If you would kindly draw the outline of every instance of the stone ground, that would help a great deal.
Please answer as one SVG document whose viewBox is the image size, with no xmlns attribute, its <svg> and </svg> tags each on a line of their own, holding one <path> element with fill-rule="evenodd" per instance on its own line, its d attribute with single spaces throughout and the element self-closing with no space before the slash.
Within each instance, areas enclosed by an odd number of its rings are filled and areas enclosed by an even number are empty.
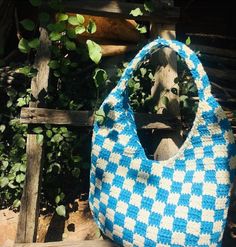
<svg viewBox="0 0 236 247">
<path fill-rule="evenodd" d="M 87 201 L 76 201 L 74 205 L 69 205 L 67 210 L 69 213 L 66 218 L 57 216 L 56 214 L 49 214 L 41 215 L 39 219 L 39 226 L 38 231 L 37 242 L 61 241 L 82 240 L 96 239 L 101 238 L 100 232 L 92 218 L 92 216 L 89 210 Z M 17 223 L 19 213 L 16 213 L 9 209 L 0 210 L 0 247 L 12 247 L 13 245 L 16 233 Z"/>
</svg>

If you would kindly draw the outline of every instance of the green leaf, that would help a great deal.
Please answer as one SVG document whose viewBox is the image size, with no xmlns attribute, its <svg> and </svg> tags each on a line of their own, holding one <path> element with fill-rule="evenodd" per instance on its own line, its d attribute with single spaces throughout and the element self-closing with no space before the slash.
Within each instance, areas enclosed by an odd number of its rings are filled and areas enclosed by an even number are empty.
<svg viewBox="0 0 236 247">
<path fill-rule="evenodd" d="M 25 19 L 20 22 L 23 27 L 28 31 L 33 31 L 35 27 L 35 25 L 33 21 L 29 19 Z"/>
<path fill-rule="evenodd" d="M 89 20 L 89 22 L 87 28 L 87 32 L 92 34 L 95 33 L 97 29 L 96 24 L 93 20 Z"/>
<path fill-rule="evenodd" d="M 16 178 L 16 182 L 19 183 L 23 182 L 25 179 L 25 174 L 21 173 L 17 175 Z"/>
<path fill-rule="evenodd" d="M 5 125 L 1 124 L 0 127 L 0 132 L 3 133 L 5 131 L 6 127 Z"/>
<path fill-rule="evenodd" d="M 69 30 L 68 28 L 66 32 L 68 37 L 72 39 L 75 39 L 77 35 L 76 34 L 75 29 L 71 28 L 69 28 Z"/>
<path fill-rule="evenodd" d="M 95 73 L 93 77 L 95 84 L 95 85 L 97 88 L 101 85 L 107 80 L 108 76 L 105 70 L 101 69 L 98 69 L 98 67 L 95 71 Z"/>
<path fill-rule="evenodd" d="M 145 1 L 144 4 L 144 8 L 147 12 L 151 12 L 150 13 L 154 11 L 155 8 L 153 3 L 150 1 Z"/>
<path fill-rule="evenodd" d="M 31 40 L 28 44 L 30 48 L 38 49 L 37 48 L 39 47 L 40 43 L 39 39 L 38 38 L 34 38 L 36 39 Z"/>
<path fill-rule="evenodd" d="M 80 176 L 80 168 L 75 167 L 72 171 L 73 172 L 71 172 L 74 177 L 79 178 Z"/>
<path fill-rule="evenodd" d="M 19 42 L 18 46 L 19 50 L 23 53 L 28 53 L 30 50 L 30 46 L 29 48 L 28 41 L 26 39 L 22 38 Z"/>
<path fill-rule="evenodd" d="M 61 216 L 65 217 L 66 215 L 66 210 L 64 205 L 59 205 L 61 206 L 57 206 L 56 211 L 59 216 Z"/>
<path fill-rule="evenodd" d="M 57 169 L 57 174 L 60 174 L 61 170 L 61 165 L 59 163 L 55 162 L 51 164 L 50 165 L 48 169 L 47 168 L 47 173 L 53 172 L 52 171 L 54 167 Z"/>
<path fill-rule="evenodd" d="M 136 29 L 142 34 L 147 33 L 147 29 L 146 26 L 143 26 L 137 25 Z"/>
<path fill-rule="evenodd" d="M 77 14 L 76 16 L 70 16 L 68 19 L 68 23 L 74 26 L 81 25 L 84 23 L 84 17 L 81 15 Z"/>
<path fill-rule="evenodd" d="M 61 195 L 57 195 L 55 199 L 55 203 L 57 204 L 61 201 L 60 196 Z"/>
<path fill-rule="evenodd" d="M 9 181 L 7 177 L 0 177 L 0 187 L 3 188 L 8 185 Z"/>
<path fill-rule="evenodd" d="M 42 0 L 29 0 L 31 4 L 35 7 L 39 7 L 42 3 Z"/>
<path fill-rule="evenodd" d="M 60 67 L 60 65 L 58 61 L 56 60 L 51 60 L 48 65 L 51 69 L 56 69 Z"/>
<path fill-rule="evenodd" d="M 26 100 L 24 99 L 26 98 L 19 98 L 18 97 L 16 106 L 21 107 L 27 104 Z"/>
<path fill-rule="evenodd" d="M 51 32 L 49 36 L 50 40 L 55 41 L 57 41 L 61 39 L 62 35 L 58 32 Z"/>
<path fill-rule="evenodd" d="M 169 100 L 166 96 L 162 96 L 161 98 L 161 102 L 166 108 L 167 104 L 168 106 Z"/>
<path fill-rule="evenodd" d="M 42 127 L 35 127 L 34 129 L 33 127 L 33 132 L 37 134 L 39 134 L 43 132 L 43 131 Z"/>
<path fill-rule="evenodd" d="M 75 42 L 68 40 L 66 40 L 65 45 L 67 50 L 71 51 L 76 50 L 76 46 Z"/>
<path fill-rule="evenodd" d="M 96 111 L 95 114 L 95 121 L 99 123 L 97 124 L 103 124 L 105 120 L 105 113 L 103 109 L 100 109 Z"/>
<path fill-rule="evenodd" d="M 68 15 L 63 13 L 59 13 L 57 16 L 57 21 L 59 22 L 68 20 Z"/>
<path fill-rule="evenodd" d="M 66 30 L 66 24 L 64 22 L 60 22 L 58 23 L 54 23 L 56 24 L 49 23 L 51 24 L 47 25 L 48 30 L 52 32 L 55 32 L 60 33 Z"/>
<path fill-rule="evenodd" d="M 85 27 L 83 26 L 78 26 L 75 28 L 75 32 L 78 36 L 78 34 L 83 34 L 81 33 L 85 32 Z"/>
<path fill-rule="evenodd" d="M 101 49 L 101 48 L 96 42 L 89 40 L 88 39 L 86 43 L 87 45 L 90 59 L 95 63 L 98 64 L 100 61 L 102 56 Z"/>
<path fill-rule="evenodd" d="M 47 137 L 50 138 L 52 137 L 52 133 L 53 134 L 51 130 L 47 130 L 46 133 Z"/>
<path fill-rule="evenodd" d="M 21 205 L 21 201 L 19 199 L 15 199 L 13 203 L 13 208 L 17 208 Z"/>
<path fill-rule="evenodd" d="M 58 143 L 63 140 L 63 136 L 59 134 L 56 134 L 52 137 L 51 142 L 55 142 Z"/>
<path fill-rule="evenodd" d="M 36 139 L 36 140 L 38 144 L 42 144 L 44 137 L 42 134 L 37 134 Z"/>
<path fill-rule="evenodd" d="M 140 8 L 137 8 L 133 10 L 130 12 L 130 16 L 131 15 L 135 17 L 144 15 L 143 14 L 143 13 Z"/>
<path fill-rule="evenodd" d="M 192 38 L 188 37 L 185 42 L 185 44 L 189 46 L 191 43 L 191 39 Z"/>
</svg>

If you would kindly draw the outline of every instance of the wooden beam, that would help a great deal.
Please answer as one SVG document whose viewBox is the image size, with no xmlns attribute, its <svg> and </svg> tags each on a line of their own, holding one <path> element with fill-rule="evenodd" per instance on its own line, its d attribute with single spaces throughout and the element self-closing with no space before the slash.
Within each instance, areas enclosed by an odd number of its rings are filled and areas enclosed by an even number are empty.
<svg viewBox="0 0 236 247">
<path fill-rule="evenodd" d="M 213 47 L 209 46 L 201 45 L 191 44 L 190 46 L 192 49 L 200 51 L 202 53 L 210 54 L 219 56 L 232 58 L 236 58 L 236 51 L 234 50 L 218 48 Z"/>
<path fill-rule="evenodd" d="M 97 1 L 91 0 L 81 0 L 79 1 L 73 0 L 71 1 L 63 1 L 62 3 L 64 10 L 68 12 L 92 15 L 98 16 L 122 18 L 129 19 L 144 20 L 148 21 L 155 20 L 155 22 L 166 23 L 176 23 L 180 15 L 180 11 L 178 7 L 172 7 L 168 6 L 157 8 L 154 12 L 150 13 L 144 10 L 144 5 L 137 3 L 130 3 L 118 1 L 102 0 Z M 136 8 L 140 8 L 144 14 L 139 16 L 135 17 L 129 13 Z"/>
<path fill-rule="evenodd" d="M 23 192 L 21 200 L 20 214 L 18 220 L 17 233 L 15 243 L 28 243 L 36 241 L 38 222 L 39 210 L 39 204 L 41 181 L 41 174 L 43 155 L 43 144 L 37 142 L 36 135 L 28 132 L 27 137 L 26 154 L 27 152 L 27 165 L 26 174 Z M 47 90 L 49 73 L 49 69 L 48 64 L 50 60 L 49 43 L 50 43 L 46 29 L 40 27 L 40 46 L 37 52 L 35 61 L 35 65 L 38 70 L 37 76 L 33 78 L 31 82 L 32 100 L 29 105 L 32 107 L 43 106 L 44 104 L 44 96 Z M 29 126 L 30 131 L 31 126 Z"/>
<path fill-rule="evenodd" d="M 94 120 L 94 111 L 70 111 L 50 109 L 38 108 L 22 108 L 21 113 L 21 118 L 20 120 L 22 124 L 45 124 L 64 125 L 68 125 L 80 127 L 92 127 Z M 171 130 L 180 128 L 181 122 L 176 118 L 170 118 L 155 114 L 135 113 L 135 117 L 137 128 L 142 129 L 162 129 Z"/>
<path fill-rule="evenodd" d="M 221 69 L 217 69 L 204 66 L 204 68 L 209 76 L 210 79 L 217 79 L 231 81 L 236 82 L 236 70 L 224 69 L 224 68 L 220 70 Z"/>
<path fill-rule="evenodd" d="M 38 243 L 27 243 L 15 244 L 14 247 L 119 247 L 116 244 L 108 240 L 87 240 L 83 241 L 66 241 L 56 242 Z"/>
</svg>

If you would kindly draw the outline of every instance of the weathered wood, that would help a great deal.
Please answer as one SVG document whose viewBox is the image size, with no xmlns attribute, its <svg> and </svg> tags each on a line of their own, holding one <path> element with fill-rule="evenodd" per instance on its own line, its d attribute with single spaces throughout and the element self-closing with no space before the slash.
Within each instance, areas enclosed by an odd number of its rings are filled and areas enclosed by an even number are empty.
<svg viewBox="0 0 236 247">
<path fill-rule="evenodd" d="M 77 12 L 78 13 L 92 15 L 108 17 L 114 17 L 130 19 L 143 20 L 152 20 L 156 22 L 165 23 L 176 23 L 179 17 L 179 8 L 171 6 L 159 8 L 155 11 L 151 13 L 145 11 L 143 4 L 135 3 L 130 3 L 118 1 L 100 0 L 101 1 L 87 0 L 82 0 L 78 1 L 63 1 L 63 6 L 64 10 L 73 13 Z M 129 13 L 136 8 L 139 8 L 143 11 L 143 15 L 135 17 Z"/>
<path fill-rule="evenodd" d="M 108 240 L 87 240 L 83 241 L 74 241 L 56 242 L 38 243 L 29 243 L 15 244 L 14 247 L 118 247 L 118 245 L 117 245 L 112 242 Z"/>
<path fill-rule="evenodd" d="M 218 48 L 213 47 L 209 46 L 193 44 L 191 44 L 190 47 L 195 50 L 198 50 L 203 53 L 215 55 L 219 56 L 232 58 L 236 58 L 236 51 L 234 50 Z"/>
<path fill-rule="evenodd" d="M 224 57 L 219 56 L 210 54 L 201 53 L 200 56 L 200 60 L 203 61 L 212 62 L 216 64 L 223 64 L 229 66 L 233 67 L 232 66 L 236 67 L 236 58 L 232 58 Z"/>
<path fill-rule="evenodd" d="M 213 79 L 218 79 L 223 80 L 234 81 L 232 82 L 236 81 L 236 70 L 225 69 L 223 68 L 222 70 L 208 67 L 204 66 L 204 68 L 209 76 L 209 77 Z"/>
<path fill-rule="evenodd" d="M 163 106 L 161 98 L 164 97 L 163 92 L 165 92 L 165 89 L 170 89 L 173 85 L 174 80 L 177 76 L 177 60 L 176 53 L 170 49 L 166 48 L 159 51 L 158 62 L 161 67 L 156 71 L 155 76 L 155 83 L 152 89 L 152 94 L 158 95 L 157 99 L 159 100 L 158 105 L 158 113 L 163 113 Z M 180 146 L 182 145 L 183 139 L 180 133 L 180 128 L 178 131 L 165 133 L 159 133 L 155 139 L 157 148 L 154 154 L 154 159 L 161 160 L 165 160 L 171 157 L 177 153 Z M 152 33 L 154 37 L 159 36 L 166 39 L 176 39 L 175 25 L 171 25 L 161 24 L 152 23 Z M 167 108 L 168 113 L 176 117 L 180 117 L 180 111 L 179 106 L 178 95 L 172 94 L 167 95 L 169 102 Z M 174 2 L 171 0 L 165 0 L 165 2 L 168 2 L 169 6 L 173 6 Z M 154 1 L 161 4 L 164 0 L 158 0 Z M 176 84 L 175 86 L 178 90 Z"/>
<path fill-rule="evenodd" d="M 18 220 L 17 233 L 15 243 L 25 243 L 32 242 L 36 241 L 37 229 L 38 224 L 39 204 L 40 192 L 41 172 L 43 156 L 43 150 L 42 143 L 38 143 L 35 134 L 28 133 L 27 138 L 27 144 L 26 148 L 27 158 L 27 166 L 25 182 L 21 202 L 20 214 Z M 31 80 L 32 97 L 32 101 L 30 103 L 31 107 L 44 106 L 44 96 L 47 90 L 49 71 L 48 63 L 50 59 L 49 45 L 49 41 L 47 32 L 44 28 L 40 28 L 40 46 L 37 53 L 35 61 L 35 66 L 38 70 L 37 76 Z"/>
<path fill-rule="evenodd" d="M 38 108 L 22 108 L 21 113 L 21 117 L 20 122 L 26 124 L 47 124 L 64 125 L 68 125 L 80 127 L 92 127 L 94 120 L 94 111 L 70 111 L 50 109 Z M 137 128 L 141 129 L 158 129 L 175 130 L 179 128 L 181 123 L 177 118 L 169 118 L 162 115 L 141 113 L 135 113 L 135 117 Z"/>
</svg>

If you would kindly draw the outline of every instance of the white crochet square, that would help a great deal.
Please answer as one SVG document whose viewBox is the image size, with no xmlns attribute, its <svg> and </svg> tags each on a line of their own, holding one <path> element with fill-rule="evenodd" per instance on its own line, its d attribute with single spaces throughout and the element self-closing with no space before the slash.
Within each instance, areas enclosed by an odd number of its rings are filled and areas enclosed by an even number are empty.
<svg viewBox="0 0 236 247">
<path fill-rule="evenodd" d="M 188 220 L 188 216 L 189 208 L 186 206 L 177 206 L 175 210 L 175 217 L 185 219 L 183 220 Z"/>
<path fill-rule="evenodd" d="M 118 199 L 121 191 L 121 189 L 115 186 L 112 186 L 110 192 L 110 196 L 115 197 L 113 198 Z"/>
<path fill-rule="evenodd" d="M 179 182 L 183 183 L 185 175 L 185 172 L 184 171 L 180 171 L 176 170 L 174 173 L 173 177 L 173 181 L 178 182 Z"/>
<path fill-rule="evenodd" d="M 203 189 L 202 187 L 203 191 L 203 195 L 210 195 L 216 197 L 217 197 L 217 185 L 214 183 L 206 182 L 204 183 L 203 184 Z"/>
<path fill-rule="evenodd" d="M 125 217 L 124 224 L 125 228 L 126 228 L 131 231 L 134 231 L 136 223 L 136 220 L 133 219 L 129 217 Z"/>
<path fill-rule="evenodd" d="M 202 208 L 202 196 L 200 196 L 192 195 L 190 198 L 189 206 L 196 209 L 201 210 Z"/>
<path fill-rule="evenodd" d="M 111 152 L 112 151 L 115 144 L 115 142 L 110 140 L 110 139 L 107 138 L 107 140 L 106 138 L 103 144 L 103 148 L 104 148 L 109 151 Z"/>
<path fill-rule="evenodd" d="M 138 213 L 137 220 L 145 224 L 148 224 L 150 213 L 150 212 L 144 209 L 140 209 Z"/>
<path fill-rule="evenodd" d="M 138 182 L 146 184 L 147 182 L 148 177 L 149 179 L 149 173 L 143 172 L 140 171 L 136 180 Z"/>
<path fill-rule="evenodd" d="M 168 196 L 167 204 L 168 202 L 168 204 L 172 204 L 177 205 L 180 197 L 180 194 L 178 193 L 174 193 L 170 192 Z"/>
<path fill-rule="evenodd" d="M 101 223 L 102 224 L 106 223 L 105 222 L 106 217 L 101 213 L 99 212 L 98 216 L 99 220 Z"/>
<path fill-rule="evenodd" d="M 227 157 L 228 155 L 227 149 L 226 145 L 216 145 L 212 147 L 212 150 L 213 148 L 214 158 L 221 157 Z"/>
<path fill-rule="evenodd" d="M 223 222 L 224 221 L 217 221 L 213 222 L 213 232 L 217 232 L 221 231 L 222 226 Z"/>
<path fill-rule="evenodd" d="M 134 242 L 135 240 L 138 244 L 139 243 L 140 246 L 144 246 L 145 240 L 145 238 L 136 233 L 132 236 L 134 236 Z"/>
<path fill-rule="evenodd" d="M 141 167 L 142 161 L 142 159 L 133 159 L 132 161 L 131 159 L 130 168 L 131 169 L 138 170 L 139 171 Z"/>
<path fill-rule="evenodd" d="M 201 231 L 201 223 L 199 222 L 197 222 L 189 220 L 187 223 L 186 230 L 186 232 L 190 234 L 199 235 Z"/>
<path fill-rule="evenodd" d="M 123 152 L 125 153 L 123 154 L 129 157 L 132 157 L 136 150 L 136 148 L 135 147 L 127 146 L 128 147 L 125 147 Z"/>
<path fill-rule="evenodd" d="M 97 160 L 97 167 L 99 167 L 99 168 L 104 170 L 108 163 L 109 162 L 101 158 L 100 158 L 98 159 Z"/>
<path fill-rule="evenodd" d="M 115 211 L 113 209 L 109 208 L 107 208 L 106 211 L 106 216 L 110 221 L 114 222 Z"/>
<path fill-rule="evenodd" d="M 226 205 L 228 198 L 224 197 L 220 198 L 221 197 L 217 197 L 215 200 L 215 204 L 216 210 L 225 209 L 226 207 Z"/>
<path fill-rule="evenodd" d="M 198 159 L 202 159 L 204 156 L 204 151 L 202 147 L 195 147 L 194 149 L 193 147 L 195 158 Z"/>
<path fill-rule="evenodd" d="M 110 132 L 110 129 L 105 127 L 103 127 L 99 129 L 97 135 L 101 135 L 103 137 L 107 137 Z"/>
<path fill-rule="evenodd" d="M 130 198 L 130 204 L 131 204 L 139 208 L 141 207 L 142 196 L 141 196 L 137 194 L 133 193 Z"/>
<path fill-rule="evenodd" d="M 214 222 L 214 218 L 215 212 L 212 210 L 206 209 L 202 209 L 202 213 L 201 220 L 203 221 Z"/>
<path fill-rule="evenodd" d="M 113 234 L 121 238 L 123 238 L 123 227 L 122 227 L 118 225 L 114 224 L 113 229 Z"/>
<path fill-rule="evenodd" d="M 155 201 L 153 204 L 152 209 L 153 212 L 158 213 L 161 215 L 165 214 L 164 213 L 164 211 L 166 204 L 164 203 L 159 201 Z"/>
<path fill-rule="evenodd" d="M 115 176 L 114 174 L 108 172 L 104 172 L 103 181 L 105 183 L 112 184 L 113 180 L 114 180 Z"/>
<path fill-rule="evenodd" d="M 205 171 L 197 171 L 194 173 L 193 180 L 191 180 L 195 183 L 203 183 L 205 180 Z"/>
<path fill-rule="evenodd" d="M 173 226 L 174 218 L 170 216 L 163 216 L 160 223 L 160 228 L 166 229 L 171 231 L 173 230 Z"/>
<path fill-rule="evenodd" d="M 116 211 L 122 214 L 126 215 L 128 207 L 128 204 L 122 201 L 118 201 L 117 204 Z"/>
<path fill-rule="evenodd" d="M 108 205 L 109 195 L 108 195 L 103 192 L 101 192 L 100 197 L 101 202 L 106 205 Z"/>
<path fill-rule="evenodd" d="M 97 145 L 93 145 L 93 150 L 92 151 L 95 156 L 98 156 L 101 150 L 101 147 Z"/>
<path fill-rule="evenodd" d="M 158 237 L 158 227 L 150 226 L 148 226 L 147 229 L 147 238 L 152 239 L 156 242 Z"/>
<path fill-rule="evenodd" d="M 123 166 L 118 166 L 116 173 L 117 177 L 118 176 L 126 177 L 128 172 L 128 168 Z"/>
<path fill-rule="evenodd" d="M 123 124 L 119 123 L 115 123 L 114 126 L 114 130 L 115 130 L 120 133 L 121 132 L 123 131 L 126 126 Z"/>
<path fill-rule="evenodd" d="M 173 232 L 171 242 L 172 244 L 176 244 L 181 246 L 185 246 L 185 242 L 186 234 L 181 232 Z"/>
<path fill-rule="evenodd" d="M 164 189 L 168 191 L 170 191 L 172 182 L 172 180 L 165 178 L 161 178 L 159 184 L 159 186 L 157 187 Z"/>
<path fill-rule="evenodd" d="M 125 189 L 131 192 L 133 191 L 133 188 L 135 184 L 135 181 L 131 179 L 125 179 L 124 183 L 123 184 L 122 189 Z"/>
<path fill-rule="evenodd" d="M 158 165 L 154 163 L 155 164 L 152 164 L 151 170 L 151 174 L 156 175 L 154 176 L 162 177 L 163 169 L 163 167 L 162 166 L 158 166 Z"/>
<path fill-rule="evenodd" d="M 157 193 L 157 188 L 153 186 L 148 186 L 150 185 L 146 186 L 143 196 L 153 198 L 155 198 Z"/>
<path fill-rule="evenodd" d="M 186 160 L 185 164 L 186 162 L 186 169 L 187 171 L 192 170 L 196 170 L 196 165 L 197 167 L 196 160 Z"/>
<path fill-rule="evenodd" d="M 107 115 L 107 116 L 113 120 L 115 120 L 119 118 L 122 113 L 120 112 L 110 110 Z"/>
<path fill-rule="evenodd" d="M 110 155 L 109 160 L 109 161 L 119 165 L 120 159 L 121 159 L 121 155 L 117 153 L 112 152 Z"/>
<path fill-rule="evenodd" d="M 182 193 L 185 194 L 191 194 L 192 187 L 192 183 L 183 183 L 182 188 Z"/>
<path fill-rule="evenodd" d="M 211 242 L 210 239 L 211 239 L 211 235 L 207 234 L 201 234 L 199 240 L 198 241 L 198 245 L 202 245 L 209 246 L 210 247 L 209 243 Z M 215 245 L 211 246 L 213 247 L 214 246 L 215 247 Z"/>
<path fill-rule="evenodd" d="M 224 170 L 225 171 L 216 171 L 216 174 L 217 184 L 228 184 L 230 183 L 230 179 L 228 171 Z"/>
<path fill-rule="evenodd" d="M 118 142 L 124 146 L 126 146 L 128 143 L 131 137 L 132 136 L 124 135 L 120 134 L 119 137 L 118 141 L 120 141 Z"/>
</svg>

